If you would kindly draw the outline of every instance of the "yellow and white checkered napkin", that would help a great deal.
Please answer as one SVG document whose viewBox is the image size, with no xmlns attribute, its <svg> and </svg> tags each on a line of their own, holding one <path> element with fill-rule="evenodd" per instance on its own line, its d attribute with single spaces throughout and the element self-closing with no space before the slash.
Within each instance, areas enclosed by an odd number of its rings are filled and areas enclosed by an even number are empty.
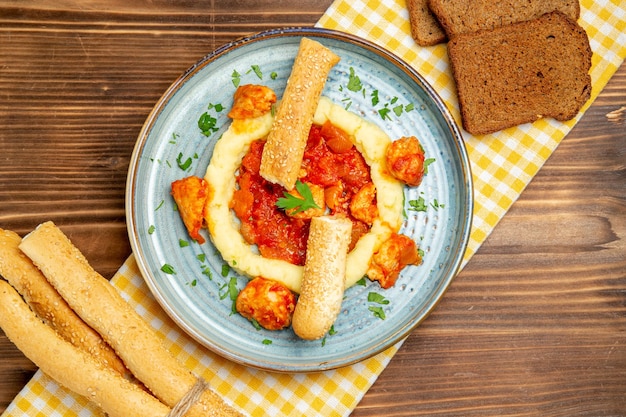
<svg viewBox="0 0 626 417">
<path fill-rule="evenodd" d="M 274 374 L 249 368 L 229 362 L 201 347 L 177 328 L 151 296 L 131 256 L 111 281 L 138 311 L 157 331 L 174 354 L 195 373 L 202 376 L 226 399 L 251 416 L 348 416 L 399 348 L 399 344 L 372 358 L 357 364 L 336 370 L 310 374 Z M 475 210 L 470 242 L 464 261 L 469 260 L 578 119 L 565 123 L 545 119 L 478 139 L 466 133 L 464 137 L 472 165 L 475 187 Z M 377 0 L 336 0 L 319 22 L 318 26 L 349 32 L 372 41 L 393 52 L 415 67 L 435 88 L 460 123 L 460 118 L 445 45 L 426 48 L 418 47 L 411 39 L 407 12 L 403 0 L 384 2 Z M 593 86 L 592 100 L 596 98 L 626 56 L 626 4 L 621 0 L 582 0 L 580 23 L 588 33 L 594 54 L 591 72 Z M 86 400 L 66 391 L 39 371 L 9 406 L 2 417 L 29 416 L 101 416 L 101 412 Z"/>
</svg>

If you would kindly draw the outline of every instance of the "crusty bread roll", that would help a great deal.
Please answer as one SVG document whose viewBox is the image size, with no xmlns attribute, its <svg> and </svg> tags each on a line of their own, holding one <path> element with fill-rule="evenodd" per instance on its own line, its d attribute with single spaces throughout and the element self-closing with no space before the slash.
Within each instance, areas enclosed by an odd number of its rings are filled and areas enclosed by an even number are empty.
<svg viewBox="0 0 626 417">
<path fill-rule="evenodd" d="M 84 256 L 52 222 L 45 222 L 23 238 L 20 248 L 43 273 L 76 313 L 102 336 L 116 351 L 133 374 L 149 388 L 157 398 L 170 407 L 174 407 L 195 385 L 197 377 L 180 363 L 165 347 L 155 332 L 121 296 L 109 282 L 92 268 Z M 240 414 L 229 406 L 212 390 L 206 389 L 199 400 L 185 416 L 239 416 Z"/>
<path fill-rule="evenodd" d="M 81 320 L 58 293 L 50 284 L 39 270 L 32 264 L 31 260 L 20 251 L 18 247 L 22 239 L 16 232 L 0 229 L 0 273 L 21 295 L 35 313 L 64 339 L 76 347 L 89 353 L 104 366 L 109 367 L 124 376 L 130 379 L 132 376 L 110 346 L 106 344 L 99 334 Z"/>
<path fill-rule="evenodd" d="M 6 281 L 0 280 L 0 326 L 7 336 L 17 347 L 46 374 L 68 389 L 85 397 L 100 407 L 111 417 L 152 417 L 167 416 L 170 409 L 148 393 L 110 369 L 103 366 L 90 355 L 61 338 L 54 330 L 39 319 L 15 290 Z"/>
<path fill-rule="evenodd" d="M 304 268 L 300 295 L 293 316 L 292 327 L 295 333 L 301 338 L 311 340 L 318 339 L 324 336 L 335 321 L 339 313 L 344 293 L 348 247 L 351 239 L 352 222 L 348 218 L 337 216 L 312 217 L 307 245 L 307 255 Z"/>
<path fill-rule="evenodd" d="M 316 108 L 330 70 L 340 59 L 337 55 L 320 43 L 307 38 L 302 38 L 296 58 L 282 98 L 276 111 L 275 118 L 263 151 L 260 170 L 261 176 L 270 182 L 278 184 L 289 190 L 293 189 L 298 177 L 306 144 Z"/>
</svg>

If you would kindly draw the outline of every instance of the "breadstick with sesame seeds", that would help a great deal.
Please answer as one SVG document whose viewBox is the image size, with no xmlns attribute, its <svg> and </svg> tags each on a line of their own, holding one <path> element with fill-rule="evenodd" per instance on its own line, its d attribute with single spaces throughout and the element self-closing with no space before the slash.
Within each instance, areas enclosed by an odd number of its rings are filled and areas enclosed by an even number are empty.
<svg viewBox="0 0 626 417">
<path fill-rule="evenodd" d="M 295 308 L 292 323 L 293 330 L 299 337 L 309 340 L 314 340 L 323 337 L 334 323 L 339 313 L 344 293 L 348 247 L 351 239 L 352 223 L 348 218 L 340 216 L 323 216 L 312 218 L 307 245 L 306 261 L 304 267 L 300 295 Z"/>
<path fill-rule="evenodd" d="M 43 273 L 74 311 L 112 346 L 132 373 L 160 400 L 169 407 L 175 407 L 196 385 L 198 378 L 188 369 L 168 350 L 152 327 L 143 319 L 108 281 L 92 268 L 83 254 L 53 222 L 46 222 L 24 237 L 19 247 Z M 210 388 L 207 388 L 184 416 L 189 417 L 227 417 L 242 416 Z"/>
<path fill-rule="evenodd" d="M 50 327 L 43 322 L 28 306 L 13 287 L 6 281 L 0 279 L 0 326 L 10 340 L 33 362 L 47 375 L 66 388 L 88 399 L 101 408 L 111 417 L 166 417 L 170 409 L 144 390 L 121 376 L 107 367 L 103 367 L 95 358 L 62 338 Z"/>
<path fill-rule="evenodd" d="M 44 275 L 33 264 L 30 259 L 18 249 L 22 239 L 17 233 L 7 230 L 0 229 L 0 275 L 6 279 L 21 295 L 35 313 L 65 340 L 88 353 L 104 366 L 108 367 L 128 379 L 132 379 L 132 376 L 121 360 L 109 345 L 70 308 L 65 301 L 46 279 Z"/>
<path fill-rule="evenodd" d="M 293 189 L 298 178 L 304 152 L 316 108 L 330 70 L 339 62 L 340 58 L 329 49 L 318 42 L 307 38 L 302 38 L 284 93 L 276 111 L 275 117 L 262 154 L 260 173 L 263 178 L 270 182 L 278 184 L 289 190 Z"/>
</svg>

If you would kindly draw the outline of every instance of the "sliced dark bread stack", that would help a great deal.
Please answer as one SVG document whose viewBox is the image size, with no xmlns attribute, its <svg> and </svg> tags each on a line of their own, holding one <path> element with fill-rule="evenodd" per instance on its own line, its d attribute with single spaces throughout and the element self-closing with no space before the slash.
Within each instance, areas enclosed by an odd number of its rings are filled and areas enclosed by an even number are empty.
<svg viewBox="0 0 626 417">
<path fill-rule="evenodd" d="M 435 17 L 449 38 L 465 33 L 493 29 L 514 23 L 531 20 L 556 10 L 565 14 L 575 21 L 579 18 L 580 12 L 579 0 L 461 0 L 427 0 L 429 9 Z"/>
<path fill-rule="evenodd" d="M 579 0 L 407 0 L 413 36 L 421 46 L 426 44 L 426 33 L 434 33 L 432 18 L 446 35 L 438 43 L 448 40 L 448 52 L 457 90 L 464 129 L 475 135 L 486 134 L 546 117 L 551 117 L 563 121 L 573 118 L 589 98 L 591 91 L 591 79 L 589 75 L 592 54 L 587 35 L 577 21 L 580 14 Z M 418 25 L 416 19 L 425 21 Z M 431 36 L 431 42 L 435 42 L 435 37 Z"/>
<path fill-rule="evenodd" d="M 503 26 L 496 29 L 454 36 L 448 43 L 448 52 L 457 90 L 464 129 L 475 135 L 490 133 L 545 117 L 552 117 L 563 122 L 573 118 L 589 98 L 591 91 L 591 79 L 589 75 L 592 53 L 586 33 L 577 23 L 562 13 L 555 11 L 529 21 Z"/>
</svg>

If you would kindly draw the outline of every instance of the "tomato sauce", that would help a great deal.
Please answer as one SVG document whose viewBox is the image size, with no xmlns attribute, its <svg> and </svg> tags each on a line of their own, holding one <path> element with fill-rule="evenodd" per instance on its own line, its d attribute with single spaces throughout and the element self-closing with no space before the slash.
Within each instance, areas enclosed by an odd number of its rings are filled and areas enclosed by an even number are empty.
<svg viewBox="0 0 626 417">
<path fill-rule="evenodd" d="M 241 234 L 248 243 L 257 245 L 261 255 L 267 258 L 281 259 L 297 265 L 304 265 L 310 220 L 291 217 L 276 206 L 277 199 L 283 197 L 284 187 L 266 181 L 259 173 L 262 153 L 265 141 L 257 140 L 251 144 L 249 151 L 244 157 L 237 178 L 237 187 L 230 205 L 241 222 Z M 360 236 L 368 232 L 370 226 L 351 216 L 349 206 L 353 196 L 365 185 L 371 182 L 370 169 L 362 156 L 349 140 L 348 134 L 328 123 L 322 126 L 312 125 L 302 163 L 302 170 L 307 173 L 299 179 L 303 182 L 319 185 L 325 189 L 325 200 L 330 214 L 343 213 L 353 221 L 352 248 Z"/>
</svg>

